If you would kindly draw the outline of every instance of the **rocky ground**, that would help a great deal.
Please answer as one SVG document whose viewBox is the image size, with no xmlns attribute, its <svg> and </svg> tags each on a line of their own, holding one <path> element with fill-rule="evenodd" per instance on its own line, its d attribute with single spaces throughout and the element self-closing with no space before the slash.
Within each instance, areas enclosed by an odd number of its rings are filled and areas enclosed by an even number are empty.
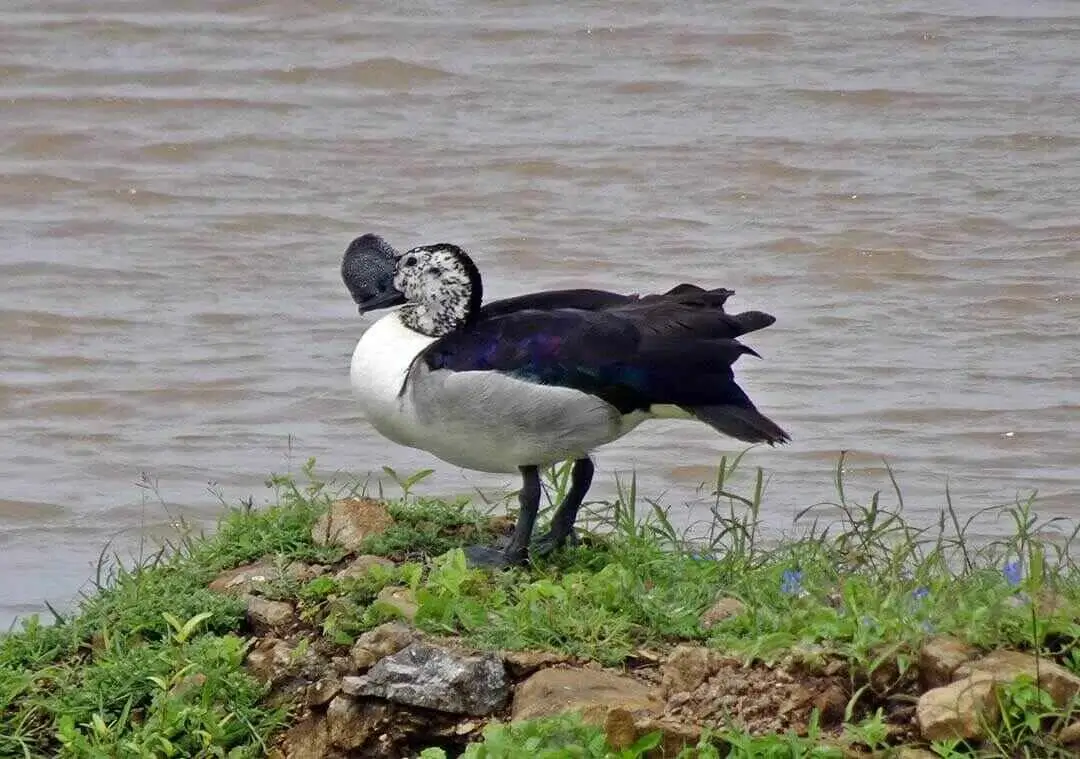
<svg viewBox="0 0 1080 759">
<path fill-rule="evenodd" d="M 477 650 L 454 638 L 421 631 L 410 622 L 418 606 L 407 587 L 386 587 L 378 598 L 398 610 L 399 620 L 382 623 L 347 644 L 323 635 L 318 619 L 304 614 L 304 600 L 281 594 L 282 580 L 302 585 L 322 577 L 362 577 L 374 567 L 391 565 L 396 558 L 359 553 L 367 538 L 387 529 L 394 521 L 382 503 L 352 498 L 336 503 L 311 532 L 315 543 L 341 545 L 347 554 L 335 565 L 314 565 L 273 556 L 222 573 L 209 585 L 212 591 L 244 599 L 249 631 L 254 637 L 245 666 L 271 688 L 269 699 L 292 707 L 292 725 L 277 738 L 273 755 L 290 759 L 415 756 L 423 747 L 442 746 L 452 755 L 477 738 L 485 725 L 494 720 L 524 720 L 569 711 L 580 712 L 588 723 L 602 725 L 613 748 L 628 746 L 643 734 L 661 730 L 664 739 L 653 755 L 674 757 L 684 746 L 695 746 L 704 729 L 721 732 L 735 725 L 754 735 L 791 731 L 804 736 L 815 719 L 824 737 L 852 756 L 871 755 L 869 750 L 842 736 L 845 722 L 881 709 L 893 755 L 911 758 L 940 756 L 929 749 L 938 742 L 977 746 L 1001 719 L 1001 687 L 1026 680 L 1037 684 L 1063 709 L 1080 693 L 1080 678 L 1058 663 L 1018 650 L 979 650 L 950 635 L 928 636 L 917 651 L 882 652 L 883 664 L 863 673 L 849 661 L 814 649 L 794 650 L 766 665 L 688 640 L 636 651 L 616 669 L 549 650 Z M 749 611 L 738 598 L 720 596 L 700 620 L 703 629 Z M 1056 740 L 1065 752 L 1080 752 L 1080 720 L 1060 728 Z"/>
</svg>

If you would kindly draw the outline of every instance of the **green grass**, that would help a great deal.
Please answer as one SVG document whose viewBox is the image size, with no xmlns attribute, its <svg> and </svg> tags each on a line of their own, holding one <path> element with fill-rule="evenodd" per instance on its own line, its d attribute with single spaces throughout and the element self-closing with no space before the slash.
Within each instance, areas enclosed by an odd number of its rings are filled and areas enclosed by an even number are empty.
<svg viewBox="0 0 1080 759">
<path fill-rule="evenodd" d="M 681 642 L 695 641 L 749 661 L 770 663 L 797 658 L 810 667 L 840 659 L 852 696 L 843 728 L 828 735 L 751 737 L 730 726 L 706 739 L 701 757 L 836 757 L 839 744 L 877 750 L 892 745 L 887 716 L 910 698 L 916 652 L 928 635 L 951 634 L 983 649 L 1007 647 L 1031 651 L 1080 673 L 1080 571 L 1070 553 L 1076 533 L 1060 520 L 1040 520 L 1034 498 L 983 512 L 962 523 L 947 496 L 938 521 L 922 528 L 906 522 L 899 486 L 857 501 L 846 492 L 841 459 L 835 473 L 836 501 L 800 512 L 782 540 L 762 534 L 759 517 L 765 503 L 763 475 L 741 476 L 737 460 L 721 462 L 713 488 L 713 519 L 692 538 L 678 531 L 665 508 L 638 497 L 635 481 L 624 482 L 614 503 L 588 505 L 586 543 L 528 568 L 496 573 L 466 568 L 460 546 L 493 539 L 492 523 L 466 503 L 414 496 L 426 473 L 407 478 L 386 472 L 406 495 L 389 506 L 396 523 L 384 534 L 367 540 L 363 551 L 392 557 L 398 565 L 339 582 L 327 574 L 305 583 L 285 577 L 267 592 L 294 601 L 302 621 L 334 643 L 347 647 L 360 633 L 400 614 L 376 597 L 386 587 L 409 588 L 418 607 L 415 626 L 491 649 L 549 649 L 615 666 L 632 661 L 642 649 L 665 650 Z M 342 550 L 313 543 L 311 527 L 332 498 L 358 491 L 317 481 L 309 461 L 303 486 L 290 477 L 271 478 L 277 505 L 259 510 L 248 504 L 229 510 L 212 536 L 187 534 L 135 568 L 113 565 L 75 611 L 46 626 L 34 618 L 0 640 L 0 757 L 260 756 L 290 714 L 269 704 L 264 689 L 240 666 L 249 641 L 241 602 L 209 592 L 205 587 L 220 571 L 262 558 L 333 565 L 345 559 Z M 1072 707 L 1059 709 L 1032 683 L 1018 683 L 1002 691 L 1003 722 L 980 746 L 934 745 L 939 756 L 1063 756 L 1052 731 L 1072 719 Z M 492 725 L 468 757 L 564 756 L 636 757 L 645 745 L 615 752 L 596 729 L 565 719 L 505 727 Z M 747 611 L 704 630 L 700 617 L 719 595 L 739 598 Z M 971 523 L 1005 516 L 1014 528 L 1003 540 L 979 544 L 968 536 Z M 552 502 L 566 487 L 568 469 L 560 468 L 547 475 Z"/>
<path fill-rule="evenodd" d="M 575 715 L 559 715 L 513 724 L 494 723 L 485 728 L 482 740 L 467 747 L 461 759 L 639 759 L 658 746 L 660 737 L 656 733 L 644 736 L 629 747 L 618 749 L 609 745 L 602 729 L 585 724 Z M 677 759 L 843 759 L 843 750 L 834 746 L 817 745 L 820 736 L 816 727 L 812 725 L 809 736 L 798 736 L 790 734 L 754 737 L 736 729 L 729 730 L 721 737 L 706 733 L 696 746 L 684 748 Z M 447 759 L 447 754 L 442 748 L 428 748 L 420 754 L 420 759 Z"/>
<path fill-rule="evenodd" d="M 306 560 L 335 560 L 341 551 L 313 546 L 309 533 L 329 497 L 318 484 L 301 491 L 287 478 L 273 478 L 279 505 L 261 512 L 244 507 L 229 511 L 212 538 L 189 535 L 132 569 L 117 562 L 109 573 L 99 578 L 97 591 L 85 597 L 74 615 L 60 616 L 48 627 L 32 617 L 17 631 L 0 638 L 0 757 L 263 756 L 268 737 L 286 723 L 284 710 L 263 705 L 264 690 L 241 666 L 249 642 L 243 635 L 243 603 L 208 591 L 206 585 L 220 571 L 271 553 Z"/>
</svg>

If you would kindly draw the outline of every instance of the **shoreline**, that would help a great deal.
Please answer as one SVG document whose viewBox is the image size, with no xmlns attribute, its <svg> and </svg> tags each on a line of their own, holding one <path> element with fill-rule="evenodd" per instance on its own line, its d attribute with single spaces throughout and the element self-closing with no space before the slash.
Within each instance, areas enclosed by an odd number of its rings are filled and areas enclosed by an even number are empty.
<svg viewBox="0 0 1080 759">
<path fill-rule="evenodd" d="M 523 756 L 550 749 L 553 756 L 906 756 L 1074 756 L 1080 749 L 1080 657 L 1072 652 L 1080 635 L 1080 571 L 1068 551 L 1071 526 L 1038 519 L 1035 500 L 998 509 L 1018 527 L 1010 538 L 975 547 L 955 514 L 942 512 L 940 524 L 918 531 L 873 498 L 863 505 L 849 499 L 837 468 L 840 518 L 826 524 L 807 517 L 802 529 L 773 544 L 759 534 L 762 488 L 728 492 L 737 460 L 717 472 L 718 506 L 706 543 L 688 544 L 658 508 L 627 487 L 617 501 L 596 507 L 582 545 L 527 568 L 495 573 L 467 568 L 460 546 L 497 539 L 513 527 L 508 517 L 413 494 L 423 478 L 398 479 L 405 497 L 389 502 L 364 498 L 356 483 L 338 489 L 313 478 L 313 461 L 304 470 L 305 482 L 275 475 L 276 506 L 232 508 L 211 535 L 188 534 L 136 568 L 113 567 L 108 582 L 52 626 L 33 618 L 0 639 L 0 756 L 276 756 L 280 757 Z"/>
</svg>

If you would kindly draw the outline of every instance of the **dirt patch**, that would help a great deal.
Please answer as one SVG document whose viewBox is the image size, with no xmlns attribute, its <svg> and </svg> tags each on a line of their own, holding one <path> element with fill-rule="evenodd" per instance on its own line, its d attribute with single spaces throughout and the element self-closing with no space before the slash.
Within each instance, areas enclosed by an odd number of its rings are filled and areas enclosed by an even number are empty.
<svg viewBox="0 0 1080 759">
<path fill-rule="evenodd" d="M 789 731 L 805 734 L 814 710 L 819 712 L 821 725 L 825 727 L 841 722 L 850 695 L 848 679 L 838 676 L 814 675 L 757 665 L 744 666 L 736 660 L 727 659 L 716 662 L 713 674 L 694 689 L 669 694 L 665 708 L 665 716 L 707 727 L 716 728 L 736 726 L 756 735 Z"/>
</svg>

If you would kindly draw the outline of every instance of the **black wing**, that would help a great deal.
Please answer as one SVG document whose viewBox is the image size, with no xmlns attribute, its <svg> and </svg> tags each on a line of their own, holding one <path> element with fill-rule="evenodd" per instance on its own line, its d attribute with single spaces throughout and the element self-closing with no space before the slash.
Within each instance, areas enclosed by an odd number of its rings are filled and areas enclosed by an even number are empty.
<svg viewBox="0 0 1080 759">
<path fill-rule="evenodd" d="M 689 337 L 680 340 L 662 339 L 645 332 L 631 319 L 616 313 L 560 308 L 552 311 L 524 310 L 481 319 L 464 329 L 438 339 L 421 356 L 430 368 L 457 371 L 496 371 L 540 384 L 574 388 L 600 397 L 624 413 L 658 404 L 697 405 L 753 405 L 734 381 L 731 365 L 741 354 L 754 352 L 731 338 Z"/>
<path fill-rule="evenodd" d="M 490 302 L 481 309 L 481 317 L 493 317 L 524 310 L 580 309 L 591 311 L 608 308 L 637 300 L 637 296 L 627 295 L 596 289 L 571 289 L 530 293 Z"/>
</svg>

